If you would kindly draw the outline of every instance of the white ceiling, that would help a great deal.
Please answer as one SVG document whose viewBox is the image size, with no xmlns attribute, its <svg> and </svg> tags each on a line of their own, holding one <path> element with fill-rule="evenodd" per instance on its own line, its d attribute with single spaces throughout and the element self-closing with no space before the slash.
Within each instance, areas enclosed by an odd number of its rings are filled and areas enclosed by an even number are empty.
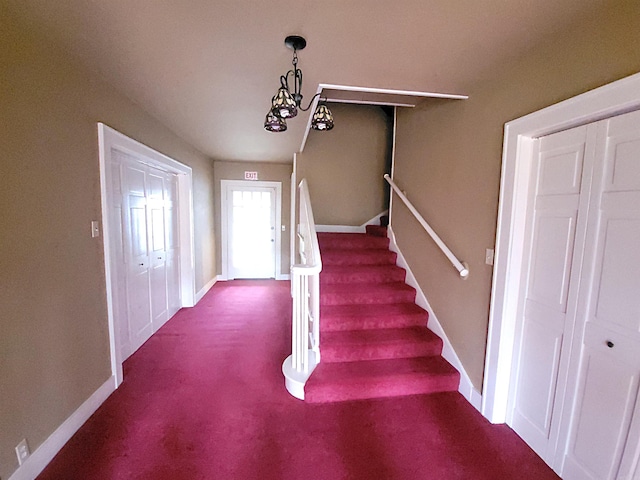
<svg viewBox="0 0 640 480">
<path fill-rule="evenodd" d="M 284 46 L 285 35 L 298 34 L 307 38 L 307 47 L 299 53 L 299 66 L 304 72 L 303 94 L 308 101 L 321 83 L 379 88 L 463 94 L 485 72 L 519 55 L 578 16 L 606 3 L 602 0 L 352 0 L 297 1 L 261 0 L 0 0 L 13 12 L 78 57 L 80 61 L 204 153 L 216 159 L 289 162 L 301 144 L 308 117 L 290 119 L 287 132 L 276 134 L 263 131 L 264 116 L 279 85 L 279 76 L 291 68 L 291 51 Z"/>
</svg>

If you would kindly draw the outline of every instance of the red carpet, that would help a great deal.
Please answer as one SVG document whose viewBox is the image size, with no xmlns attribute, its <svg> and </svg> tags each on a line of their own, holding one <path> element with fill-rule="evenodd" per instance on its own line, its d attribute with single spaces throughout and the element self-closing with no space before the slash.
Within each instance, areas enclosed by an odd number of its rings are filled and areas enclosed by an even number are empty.
<svg viewBox="0 0 640 480">
<path fill-rule="evenodd" d="M 317 403 L 452 391 L 458 391 L 459 373 L 441 357 L 442 341 L 426 327 L 429 314 L 415 304 L 416 290 L 405 283 L 405 271 L 395 265 L 397 255 L 389 250 L 389 240 L 386 236 L 386 226 L 367 226 L 367 234 L 347 233 L 322 233 L 318 235 L 324 268 L 320 275 L 321 285 L 321 363 L 313 373 L 305 386 L 305 402 Z"/>
<path fill-rule="evenodd" d="M 506 426 L 491 426 L 456 392 L 398 398 L 314 405 L 294 399 L 285 390 L 280 364 L 290 352 L 290 303 L 288 282 L 262 281 L 236 281 L 216 284 L 196 308 L 181 311 L 125 363 L 125 382 L 76 434 L 41 475 L 42 480 L 148 479 L 153 480 L 301 480 L 382 479 L 397 480 L 428 479 L 441 480 L 558 479 L 550 469 Z"/>
</svg>

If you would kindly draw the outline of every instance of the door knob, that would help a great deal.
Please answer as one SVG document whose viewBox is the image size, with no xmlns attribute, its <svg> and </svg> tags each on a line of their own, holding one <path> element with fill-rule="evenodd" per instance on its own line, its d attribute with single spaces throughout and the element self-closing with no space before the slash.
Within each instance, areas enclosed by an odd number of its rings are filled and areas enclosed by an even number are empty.
<svg viewBox="0 0 640 480">
<path fill-rule="evenodd" d="M 610 340 L 606 341 L 606 343 L 607 347 L 612 348 L 614 347 L 614 343 L 611 341 Z"/>
</svg>

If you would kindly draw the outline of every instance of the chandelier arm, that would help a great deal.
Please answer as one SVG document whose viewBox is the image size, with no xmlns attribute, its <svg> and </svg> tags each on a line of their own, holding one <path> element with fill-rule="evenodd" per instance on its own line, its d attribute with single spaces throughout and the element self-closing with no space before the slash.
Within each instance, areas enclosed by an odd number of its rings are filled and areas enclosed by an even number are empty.
<svg viewBox="0 0 640 480">
<path fill-rule="evenodd" d="M 293 75 L 295 78 L 295 74 L 294 70 L 289 70 L 288 72 L 280 77 L 281 85 L 281 86 L 285 88 L 289 91 L 289 87 L 288 80 L 289 75 Z"/>
<path fill-rule="evenodd" d="M 321 94 L 320 93 L 316 93 L 311 99 L 307 107 L 305 108 L 304 108 L 301 106 L 299 106 L 299 109 L 306 112 L 307 111 L 310 109 L 316 97 L 320 97 Z M 322 98 L 321 100 L 323 100 Z M 326 100 L 325 98 L 324 100 Z"/>
</svg>

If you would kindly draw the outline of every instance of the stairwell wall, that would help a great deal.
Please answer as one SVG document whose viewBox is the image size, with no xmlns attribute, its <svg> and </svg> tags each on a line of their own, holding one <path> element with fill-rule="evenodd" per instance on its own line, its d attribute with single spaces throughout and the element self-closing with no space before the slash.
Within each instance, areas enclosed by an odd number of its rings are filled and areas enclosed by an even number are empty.
<svg viewBox="0 0 640 480">
<path fill-rule="evenodd" d="M 101 121 L 129 136 L 192 167 L 194 187 L 196 289 L 201 289 L 215 274 L 213 218 L 213 173 L 212 162 L 98 77 L 87 71 L 70 55 L 52 46 L 51 42 L 13 17 L 0 5 L 0 160 L 2 165 L 0 196 L 0 477 L 7 480 L 18 467 L 14 447 L 25 437 L 32 453 L 111 377 L 105 278 L 102 238 L 90 238 L 90 222 L 101 218 L 97 123 Z"/>
<path fill-rule="evenodd" d="M 386 169 L 387 147 L 390 127 L 387 116 L 379 107 L 362 105 L 332 104 L 330 107 L 335 119 L 335 128 L 327 132 L 310 131 L 304 152 L 297 155 L 297 181 L 307 178 L 315 222 L 322 225 L 337 225 L 360 226 L 386 209 L 385 195 L 386 183 L 383 178 Z"/>
<path fill-rule="evenodd" d="M 547 106 L 640 71 L 640 16 L 636 1 L 609 2 L 602 10 L 549 37 L 542 44 L 532 45 L 527 54 L 487 73 L 482 82 L 464 87 L 461 91 L 471 97 L 465 101 L 439 101 L 414 109 L 398 109 L 394 180 L 456 255 L 470 265 L 470 278 L 463 281 L 455 270 L 400 201 L 396 198 L 393 204 L 391 223 L 398 243 L 476 389 L 482 386 L 491 287 L 492 267 L 484 264 L 485 248 L 493 248 L 495 240 L 504 123 Z"/>
</svg>

